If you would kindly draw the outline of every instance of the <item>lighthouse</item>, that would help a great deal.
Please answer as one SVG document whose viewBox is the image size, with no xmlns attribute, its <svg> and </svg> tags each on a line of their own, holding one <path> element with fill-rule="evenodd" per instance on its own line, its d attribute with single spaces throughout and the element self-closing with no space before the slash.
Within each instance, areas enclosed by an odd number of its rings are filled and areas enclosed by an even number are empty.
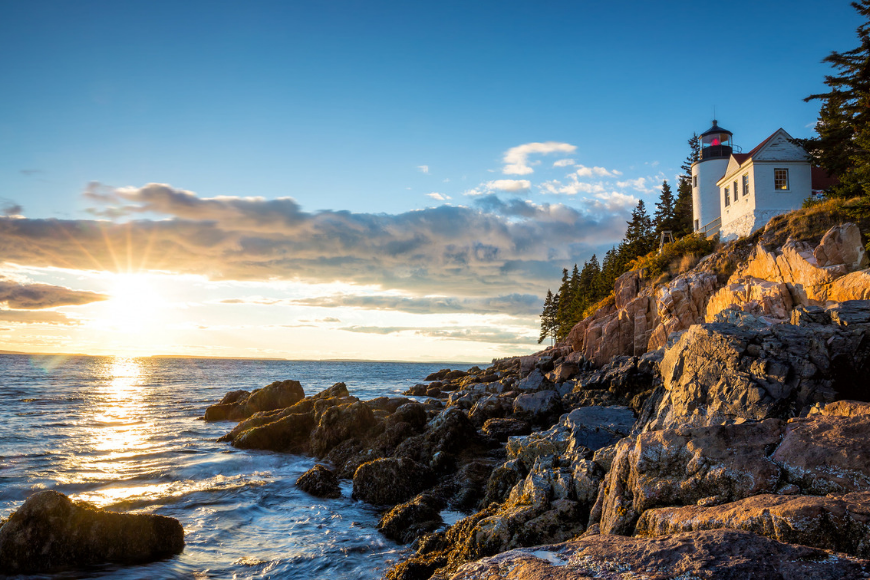
<svg viewBox="0 0 870 580">
<path fill-rule="evenodd" d="M 717 183 L 724 175 L 733 151 L 733 136 L 732 132 L 718 126 L 717 120 L 713 120 L 713 126 L 700 136 L 700 145 L 699 160 L 692 164 L 693 231 L 707 233 L 718 229 L 721 222 L 719 191 Z"/>
</svg>

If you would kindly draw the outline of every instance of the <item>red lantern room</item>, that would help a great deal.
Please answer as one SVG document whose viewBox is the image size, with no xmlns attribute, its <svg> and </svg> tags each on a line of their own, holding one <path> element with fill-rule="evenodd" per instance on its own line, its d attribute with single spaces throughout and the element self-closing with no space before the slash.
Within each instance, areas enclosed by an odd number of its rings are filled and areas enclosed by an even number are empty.
<svg viewBox="0 0 870 580">
<path fill-rule="evenodd" d="M 701 160 L 730 157 L 733 150 L 732 138 L 733 136 L 732 132 L 718 126 L 717 121 L 713 119 L 713 126 L 700 137 L 701 141 L 700 158 Z"/>
</svg>

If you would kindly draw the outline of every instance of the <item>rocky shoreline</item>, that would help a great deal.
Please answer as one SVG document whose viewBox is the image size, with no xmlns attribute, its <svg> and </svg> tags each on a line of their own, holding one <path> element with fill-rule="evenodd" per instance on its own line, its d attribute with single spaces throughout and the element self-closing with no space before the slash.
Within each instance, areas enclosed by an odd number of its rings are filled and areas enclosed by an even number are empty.
<svg viewBox="0 0 870 580">
<path fill-rule="evenodd" d="M 815 241 L 790 240 L 779 246 L 765 245 L 763 235 L 730 244 L 700 262 L 696 268 L 658 287 L 632 271 L 617 280 L 615 300 L 579 323 L 564 342 L 531 356 L 495 361 L 489 368 L 438 371 L 400 396 L 361 401 L 342 382 L 308 397 L 298 381 L 284 379 L 252 392 L 234 390 L 205 411 L 205 420 L 237 422 L 221 439 L 234 447 L 311 455 L 323 462 L 298 479 L 299 488 L 321 498 L 337 497 L 339 479 L 352 479 L 354 498 L 383 508 L 379 532 L 414 549 L 414 554 L 385 573 L 393 580 L 516 578 L 870 578 L 870 316 L 870 274 L 861 234 L 853 224 L 842 224 Z M 468 516 L 446 529 L 440 513 L 447 508 Z M 0 566 L 6 562 L 9 527 L 0 527 Z"/>
</svg>

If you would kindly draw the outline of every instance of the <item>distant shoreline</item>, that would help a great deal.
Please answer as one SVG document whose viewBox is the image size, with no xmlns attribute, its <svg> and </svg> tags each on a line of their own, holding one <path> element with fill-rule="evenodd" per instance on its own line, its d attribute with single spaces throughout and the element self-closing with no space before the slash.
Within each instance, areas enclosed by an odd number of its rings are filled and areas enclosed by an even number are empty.
<svg viewBox="0 0 870 580">
<path fill-rule="evenodd" d="M 122 358 L 155 359 L 195 359 L 220 360 L 282 361 L 291 362 L 342 362 L 375 363 L 451 365 L 490 365 L 491 361 L 478 361 L 474 362 L 462 361 L 415 361 L 360 359 L 305 359 L 271 358 L 221 356 L 197 355 L 150 355 L 136 356 L 114 355 L 95 355 L 79 353 L 44 353 L 13 351 L 0 350 L 0 356 L 65 357 Z"/>
</svg>

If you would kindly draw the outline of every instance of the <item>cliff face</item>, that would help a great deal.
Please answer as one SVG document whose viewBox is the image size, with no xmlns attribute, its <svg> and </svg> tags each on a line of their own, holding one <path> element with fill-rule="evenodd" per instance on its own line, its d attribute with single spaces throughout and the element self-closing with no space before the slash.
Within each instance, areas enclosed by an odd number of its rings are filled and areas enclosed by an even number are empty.
<svg viewBox="0 0 870 580">
<path fill-rule="evenodd" d="M 778 321 L 788 320 L 796 306 L 824 306 L 828 303 L 870 298 L 870 270 L 860 231 L 854 224 L 847 223 L 831 228 L 817 245 L 790 239 L 782 246 L 767 248 L 760 241 L 753 246 L 745 241 L 732 242 L 702 261 L 696 268 L 659 287 L 645 280 L 641 271 L 628 272 L 616 280 L 614 304 L 603 307 L 576 325 L 565 341 L 573 350 L 599 366 L 620 355 L 638 356 L 665 346 L 670 335 L 698 323 L 718 320 L 725 311 L 736 310 Z M 722 284 L 723 271 L 734 271 Z"/>
</svg>

